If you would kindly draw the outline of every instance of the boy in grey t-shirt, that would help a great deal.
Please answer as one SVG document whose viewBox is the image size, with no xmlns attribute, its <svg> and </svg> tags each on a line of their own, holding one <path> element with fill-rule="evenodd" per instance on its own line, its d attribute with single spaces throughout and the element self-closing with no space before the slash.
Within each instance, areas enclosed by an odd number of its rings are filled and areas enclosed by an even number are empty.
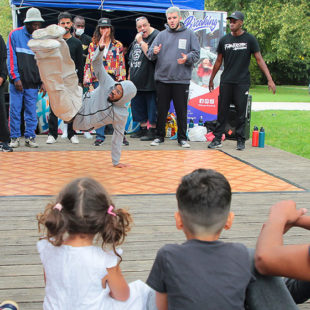
<svg viewBox="0 0 310 310">
<path fill-rule="evenodd" d="M 176 227 L 184 232 L 187 240 L 184 244 L 172 244 L 166 245 L 159 250 L 155 261 L 147 281 L 148 285 L 156 291 L 156 303 L 159 310 L 166 309 L 185 310 L 211 310 L 218 309 L 225 310 L 244 309 L 245 296 L 247 286 L 254 277 L 250 270 L 250 258 L 246 247 L 239 243 L 225 243 L 218 240 L 223 229 L 227 229 L 231 227 L 234 215 L 230 210 L 231 198 L 231 188 L 229 183 L 223 175 L 213 170 L 198 169 L 183 177 L 182 181 L 177 190 L 178 211 L 175 213 Z"/>
</svg>

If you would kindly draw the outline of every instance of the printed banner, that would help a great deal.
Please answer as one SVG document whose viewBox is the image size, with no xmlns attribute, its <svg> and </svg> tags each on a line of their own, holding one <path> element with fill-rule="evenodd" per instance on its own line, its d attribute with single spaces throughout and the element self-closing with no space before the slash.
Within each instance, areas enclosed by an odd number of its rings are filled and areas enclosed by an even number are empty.
<svg viewBox="0 0 310 310">
<path fill-rule="evenodd" d="M 218 119 L 217 118 L 217 110 L 219 90 L 220 77 L 222 70 L 220 69 L 214 79 L 214 90 L 210 93 L 208 88 L 210 76 L 217 56 L 216 50 L 220 39 L 225 33 L 227 12 L 193 11 L 183 10 L 185 11 L 181 11 L 183 21 L 186 27 L 193 30 L 197 36 L 199 40 L 201 48 L 200 53 L 200 60 L 195 65 L 193 69 L 189 92 L 188 109 L 188 123 L 192 118 L 196 124 L 201 116 L 202 116 L 204 122 Z M 173 104 L 171 111 L 173 111 Z"/>
</svg>

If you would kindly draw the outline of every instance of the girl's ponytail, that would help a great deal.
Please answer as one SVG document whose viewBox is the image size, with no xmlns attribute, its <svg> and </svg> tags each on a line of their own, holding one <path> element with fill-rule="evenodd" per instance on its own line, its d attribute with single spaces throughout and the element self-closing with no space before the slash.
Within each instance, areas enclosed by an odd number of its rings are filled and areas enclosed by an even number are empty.
<svg viewBox="0 0 310 310">
<path fill-rule="evenodd" d="M 121 257 L 116 251 L 116 247 L 120 245 L 124 242 L 125 238 L 130 230 L 132 221 L 131 215 L 127 211 L 123 209 L 115 209 L 113 205 L 111 204 L 107 212 L 104 217 L 102 228 L 100 232 L 102 239 L 102 246 L 107 244 L 111 244 L 113 248 L 114 253 L 121 258 Z"/>
<path fill-rule="evenodd" d="M 41 226 L 43 226 L 43 233 L 46 228 L 46 237 L 52 244 L 56 246 L 60 246 L 63 242 L 63 236 L 66 231 L 66 220 L 63 213 L 63 209 L 60 203 L 55 204 L 49 203 L 46 207 L 44 213 L 37 214 L 38 225 L 38 229 L 41 233 Z"/>
</svg>

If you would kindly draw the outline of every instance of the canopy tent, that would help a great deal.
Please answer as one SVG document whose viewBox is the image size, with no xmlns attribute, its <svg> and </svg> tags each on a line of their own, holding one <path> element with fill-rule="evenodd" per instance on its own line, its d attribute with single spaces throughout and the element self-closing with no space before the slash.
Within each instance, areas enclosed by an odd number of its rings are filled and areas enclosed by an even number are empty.
<svg viewBox="0 0 310 310">
<path fill-rule="evenodd" d="M 11 4 L 12 4 L 18 7 L 23 6 L 45 7 L 66 9 L 69 8 L 85 9 L 98 10 L 107 10 L 130 11 L 148 12 L 157 13 L 164 13 L 167 8 L 171 6 L 176 6 L 181 9 L 192 10 L 204 10 L 204 1 L 198 0 L 154 0 L 150 1 L 144 0 L 137 0 L 133 1 L 123 0 L 82 0 L 78 1 L 70 0 L 63 1 L 57 0 L 11 0 Z"/>
<path fill-rule="evenodd" d="M 73 16 L 80 15 L 84 17 L 86 21 L 86 33 L 92 36 L 95 27 L 99 18 L 104 17 L 110 18 L 115 29 L 115 37 L 128 46 L 132 42 L 136 33 L 135 24 L 135 19 L 142 15 L 147 17 L 153 27 L 162 30 L 166 21 L 164 13 L 168 7 L 175 6 L 185 10 L 204 10 L 204 0 L 114 0 L 82 0 L 78 1 L 70 0 L 63 1 L 57 0 L 11 0 L 13 23 L 13 28 L 22 25 L 27 9 L 32 6 L 39 8 L 45 21 L 45 25 L 53 23 L 57 23 L 57 17 L 60 11 L 69 11 Z"/>
</svg>

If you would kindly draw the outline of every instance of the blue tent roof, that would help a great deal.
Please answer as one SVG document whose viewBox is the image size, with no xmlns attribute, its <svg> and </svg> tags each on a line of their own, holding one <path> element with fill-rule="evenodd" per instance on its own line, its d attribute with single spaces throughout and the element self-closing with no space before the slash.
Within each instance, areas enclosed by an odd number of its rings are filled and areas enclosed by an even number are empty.
<svg viewBox="0 0 310 310">
<path fill-rule="evenodd" d="M 133 11 L 147 12 L 160 13 L 164 13 L 167 8 L 172 6 L 176 6 L 181 9 L 194 10 L 204 10 L 204 0 L 153 0 L 149 1 L 145 0 L 84 0 L 77 1 L 69 0 L 64 1 L 56 0 L 11 0 L 11 3 L 16 6 L 30 6 L 39 7 L 62 8 L 75 8 L 82 9 L 105 10 Z"/>
</svg>

